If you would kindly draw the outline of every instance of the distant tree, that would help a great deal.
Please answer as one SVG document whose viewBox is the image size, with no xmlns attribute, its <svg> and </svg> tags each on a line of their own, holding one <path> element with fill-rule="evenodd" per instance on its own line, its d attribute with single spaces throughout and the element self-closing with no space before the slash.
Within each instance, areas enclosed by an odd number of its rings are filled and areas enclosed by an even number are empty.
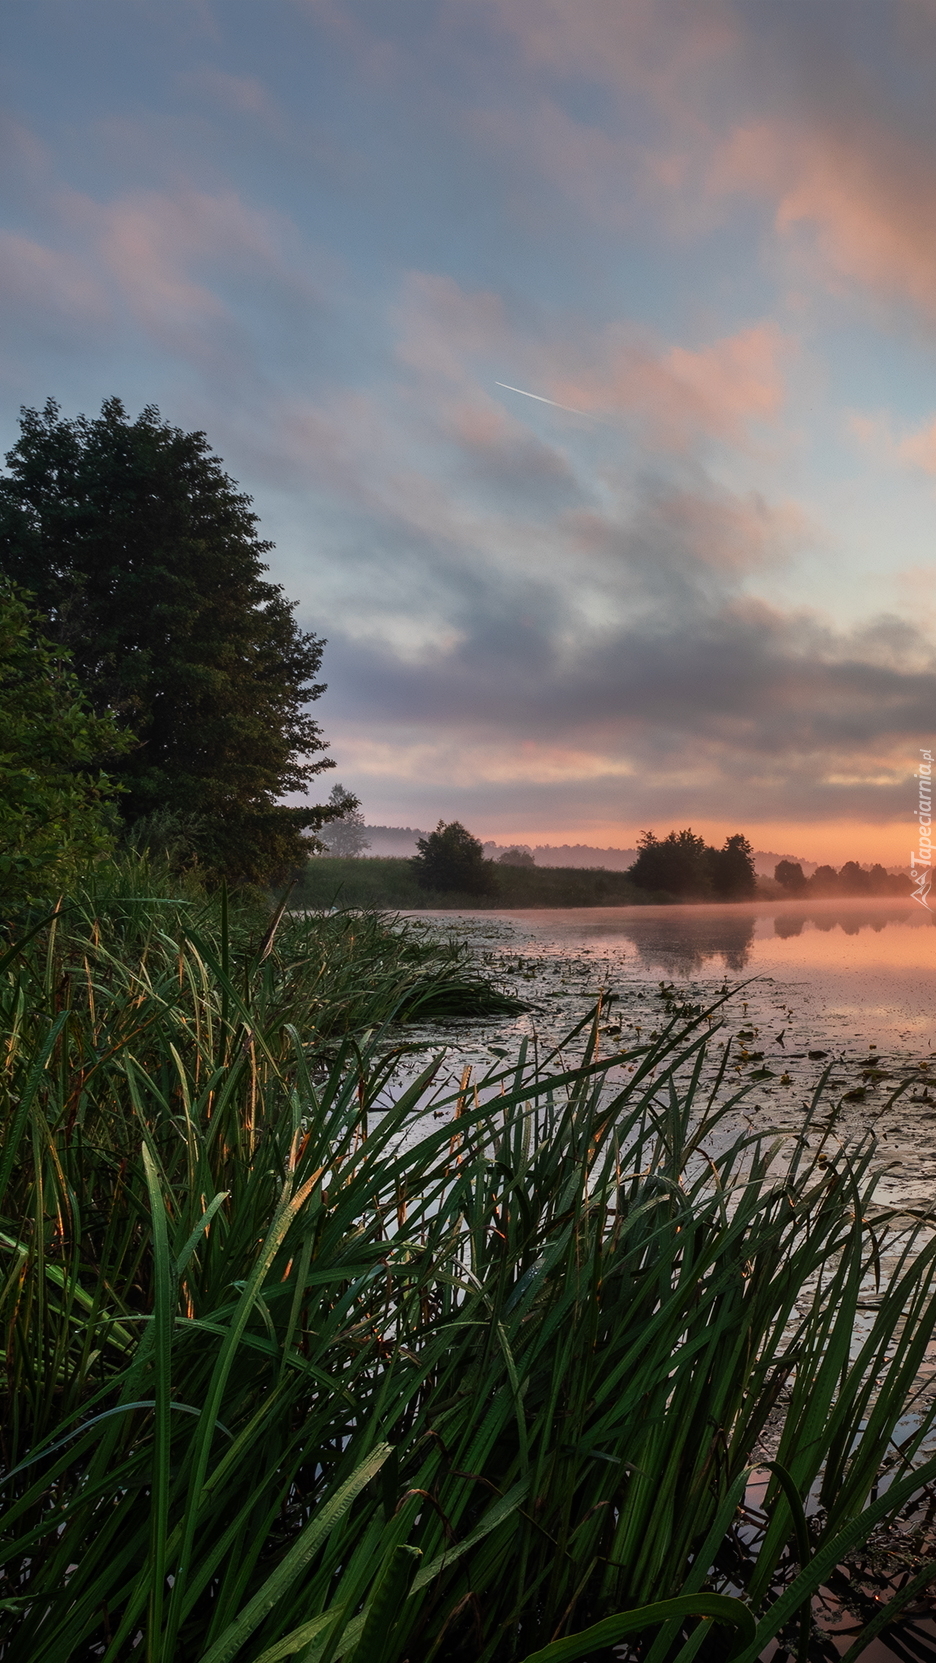
<svg viewBox="0 0 936 1663">
<path fill-rule="evenodd" d="M 880 863 L 873 863 L 868 874 L 870 893 L 877 895 L 886 895 L 891 892 L 890 875 Z"/>
<path fill-rule="evenodd" d="M 327 801 L 329 809 L 335 810 L 336 816 L 320 836 L 327 853 L 334 857 L 360 857 L 370 846 L 370 840 L 367 836 L 359 799 L 337 782 L 332 788 Z"/>
<path fill-rule="evenodd" d="M 454 891 L 472 895 L 486 895 L 494 892 L 493 862 L 485 859 L 482 843 L 457 821 L 446 824 L 440 819 L 435 831 L 417 841 L 418 854 L 409 862 L 418 883 L 425 890 Z"/>
<path fill-rule="evenodd" d="M 531 852 L 517 848 L 510 848 L 502 853 L 498 858 L 497 863 L 517 867 L 534 867 L 536 862 Z"/>
<path fill-rule="evenodd" d="M 719 899 L 739 900 L 754 898 L 757 888 L 757 878 L 752 845 L 741 832 L 727 837 L 721 850 L 709 849 L 708 862 L 713 893 Z"/>
<path fill-rule="evenodd" d="M 805 892 L 807 882 L 800 863 L 783 860 L 776 865 L 774 872 L 774 880 L 791 895 L 800 895 Z"/>
<path fill-rule="evenodd" d="M 811 894 L 819 896 L 832 896 L 840 893 L 838 874 L 832 866 L 826 864 L 818 866 L 809 882 L 808 888 Z"/>
<path fill-rule="evenodd" d="M 650 891 L 659 890 L 675 896 L 697 899 L 707 897 L 713 889 L 708 856 L 712 853 L 703 839 L 688 828 L 678 832 L 672 831 L 662 841 L 651 832 L 643 832 L 638 840 L 638 857 L 627 873 L 637 886 Z"/>
<path fill-rule="evenodd" d="M 53 898 L 85 866 L 112 851 L 119 822 L 115 807 L 117 788 L 101 766 L 119 757 L 129 742 L 110 716 L 96 716 L 90 709 L 63 649 L 49 645 L 42 633 L 42 621 L 12 585 L 0 579 L 0 898 L 5 916 L 27 902 Z"/>
<path fill-rule="evenodd" d="M 317 679 L 324 642 L 298 628 L 283 590 L 264 577 L 270 544 L 259 539 L 249 497 L 238 490 L 200 432 L 186 433 L 165 423 L 151 406 L 132 422 L 118 399 L 111 398 L 95 419 L 64 420 L 56 403 L 22 413 L 20 438 L 7 457 L 8 475 L 0 480 L 0 572 L 33 592 L 50 640 L 72 650 L 76 674 L 98 716 L 111 712 L 139 741 L 119 759 L 120 813 L 128 825 L 168 811 L 199 827 L 196 840 L 204 869 L 246 881 L 265 881 L 302 862 L 316 840 L 309 836 L 334 817 L 327 805 L 284 806 L 285 793 L 304 793 L 313 777 L 332 764 L 308 707 L 324 689 Z"/>
<path fill-rule="evenodd" d="M 840 893 L 856 896 L 871 893 L 871 883 L 870 874 L 866 871 L 855 861 L 848 861 L 841 868 L 838 875 Z"/>
</svg>

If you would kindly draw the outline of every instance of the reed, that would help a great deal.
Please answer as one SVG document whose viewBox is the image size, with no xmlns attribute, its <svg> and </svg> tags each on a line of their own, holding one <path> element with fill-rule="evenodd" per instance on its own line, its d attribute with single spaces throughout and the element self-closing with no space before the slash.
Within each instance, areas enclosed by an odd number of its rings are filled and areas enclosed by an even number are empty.
<svg viewBox="0 0 936 1663">
<path fill-rule="evenodd" d="M 552 1054 L 434 1093 L 435 1059 L 405 1088 L 396 1082 L 401 1013 L 444 1009 L 465 962 L 378 919 L 281 919 L 275 931 L 217 901 L 134 893 L 132 880 L 80 898 L 0 961 L 4 1058 L 0 1217 L 3 1424 L 0 1535 L 2 1656 L 11 1663 L 148 1662 L 488 1663 L 594 1655 L 633 1629 L 655 1624 L 652 1663 L 677 1647 L 689 1612 L 724 1623 L 746 1659 L 793 1619 L 841 1556 L 936 1472 L 920 1455 L 928 1414 L 898 1450 L 893 1442 L 936 1323 L 936 1239 L 872 1207 L 873 1144 L 841 1152 L 827 1128 L 727 1140 L 718 1132 L 732 1095 L 701 1086 L 708 1024 L 676 1015 L 659 1039 L 613 1058 L 597 1056 L 597 1025 L 580 1033 L 576 1066 Z M 768 1506 L 772 1521 L 739 1599 L 733 1534 L 752 1453 L 769 1415 L 782 1406 L 785 1421 Z M 859 1344 L 855 1311 L 877 1266 L 880 1293 Z M 820 1483 L 822 1512 L 806 1522 L 801 1502 Z"/>
</svg>

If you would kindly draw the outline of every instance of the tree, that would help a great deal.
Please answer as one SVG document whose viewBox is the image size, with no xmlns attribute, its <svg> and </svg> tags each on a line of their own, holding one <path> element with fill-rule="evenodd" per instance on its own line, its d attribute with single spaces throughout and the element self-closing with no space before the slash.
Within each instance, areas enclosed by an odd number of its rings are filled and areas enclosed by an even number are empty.
<svg viewBox="0 0 936 1663">
<path fill-rule="evenodd" d="M 129 742 L 111 717 L 93 714 L 70 667 L 68 653 L 43 639 L 41 621 L 11 584 L 0 579 L 0 891 L 5 916 L 27 902 L 54 898 L 85 865 L 112 852 L 118 820 L 114 807 L 117 787 L 101 768 L 102 762 L 119 756 Z"/>
<path fill-rule="evenodd" d="M 774 876 L 775 881 L 792 895 L 802 895 L 805 891 L 807 882 L 800 863 L 782 860 L 775 867 Z"/>
<path fill-rule="evenodd" d="M 409 862 L 420 886 L 426 890 L 454 891 L 474 895 L 486 895 L 494 892 L 493 862 L 485 860 L 482 844 L 458 821 L 446 824 L 440 818 L 436 830 L 424 838 L 417 839 L 418 854 Z"/>
<path fill-rule="evenodd" d="M 282 795 L 306 792 L 310 779 L 333 764 L 307 706 L 325 690 L 317 681 L 324 642 L 298 628 L 281 587 L 264 578 L 270 544 L 259 539 L 249 497 L 238 490 L 200 432 L 186 433 L 164 422 L 152 406 L 131 422 L 118 398 L 105 400 L 99 417 L 64 420 L 51 399 L 42 411 L 23 410 L 20 439 L 7 456 L 8 476 L 0 480 L 0 573 L 32 590 L 50 638 L 73 653 L 75 671 L 97 715 L 111 712 L 139 741 L 118 760 L 122 816 L 129 825 L 166 812 L 191 817 L 205 870 L 245 881 L 265 881 L 303 860 L 315 841 L 307 835 L 334 817 L 327 805 L 284 806 Z"/>
<path fill-rule="evenodd" d="M 503 852 L 498 858 L 497 863 L 517 867 L 531 868 L 535 866 L 535 858 L 530 851 L 512 847 Z"/>
<path fill-rule="evenodd" d="M 839 886 L 838 875 L 833 867 L 829 865 L 819 865 L 809 881 L 809 889 L 811 894 L 822 896 L 833 896 L 839 893 Z"/>
<path fill-rule="evenodd" d="M 855 861 L 847 861 L 840 870 L 838 876 L 841 893 L 851 896 L 856 896 L 870 894 L 872 890 L 870 874 L 866 871 Z"/>
<path fill-rule="evenodd" d="M 328 805 L 336 814 L 321 839 L 327 853 L 334 857 L 360 857 L 370 846 L 370 840 L 367 836 L 359 799 L 340 784 L 336 783 L 329 794 Z"/>
<path fill-rule="evenodd" d="M 754 898 L 757 890 L 757 879 L 753 848 L 748 839 L 740 832 L 727 837 L 721 850 L 709 849 L 708 862 L 714 894 L 720 899 L 739 900 Z"/>
<path fill-rule="evenodd" d="M 672 830 L 662 841 L 652 832 L 643 832 L 638 840 L 638 857 L 627 873 L 635 884 L 646 890 L 661 890 L 675 896 L 698 899 L 711 894 L 712 883 L 708 860 L 709 850 L 704 839 L 689 828 L 677 832 Z"/>
</svg>

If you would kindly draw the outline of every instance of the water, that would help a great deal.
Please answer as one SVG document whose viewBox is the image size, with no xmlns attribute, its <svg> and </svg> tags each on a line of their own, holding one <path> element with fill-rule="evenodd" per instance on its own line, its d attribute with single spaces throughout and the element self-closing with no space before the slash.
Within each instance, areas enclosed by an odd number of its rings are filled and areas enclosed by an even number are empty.
<svg viewBox="0 0 936 1663">
<path fill-rule="evenodd" d="M 713 1051 L 729 1037 L 732 1043 L 731 1083 L 749 1088 L 735 1126 L 801 1122 L 824 1072 L 830 1069 L 825 1094 L 843 1141 L 873 1127 L 889 1168 L 877 1187 L 881 1204 L 932 1207 L 936 1201 L 936 939 L 934 915 L 910 900 L 858 900 L 417 915 L 468 940 L 486 967 L 531 1007 L 522 1017 L 446 1025 L 431 1035 L 451 1045 L 453 1073 L 467 1063 L 481 1073 L 514 1053 L 522 1036 L 535 1036 L 540 1045 L 557 1043 L 602 996 L 603 1046 L 623 1050 L 665 1026 L 667 989 L 707 1008 L 728 989 L 735 991 L 719 1013 Z"/>
<path fill-rule="evenodd" d="M 451 1081 L 469 1064 L 477 1077 L 514 1055 L 523 1036 L 554 1045 L 602 998 L 602 1045 L 609 1051 L 625 1049 L 659 1031 L 669 1018 L 667 992 L 704 1009 L 732 990 L 716 1019 L 723 1025 L 712 1037 L 713 1053 L 731 1040 L 730 1090 L 748 1087 L 744 1102 L 724 1128 L 725 1142 L 745 1126 L 800 1126 L 824 1072 L 828 1074 L 818 1136 L 830 1125 L 845 1144 L 872 1128 L 888 1168 L 877 1182 L 876 1199 L 883 1205 L 934 1211 L 936 1200 L 936 919 L 913 901 L 869 900 L 620 908 L 431 915 L 434 926 L 467 939 L 485 966 L 531 1007 L 521 1017 L 436 1026 L 426 1038 L 451 1045 Z M 929 1492 L 876 1548 L 834 1574 L 812 1603 L 823 1640 L 811 1647 L 811 1656 L 840 1657 L 877 1606 L 893 1597 L 910 1571 L 901 1569 L 904 1542 L 909 1566 L 932 1553 Z M 861 1663 L 936 1663 L 936 1629 L 929 1590 L 924 1590 L 890 1632 L 864 1649 Z M 752 1483 L 747 1503 L 754 1517 L 767 1474 Z M 863 1309 L 856 1320 L 855 1347 L 859 1347 L 872 1317 Z M 901 1424 L 900 1435 L 918 1424 L 919 1405 Z M 917 1384 L 936 1361 L 934 1341 Z M 771 1643 L 762 1662 L 771 1663 L 779 1648 Z"/>
</svg>

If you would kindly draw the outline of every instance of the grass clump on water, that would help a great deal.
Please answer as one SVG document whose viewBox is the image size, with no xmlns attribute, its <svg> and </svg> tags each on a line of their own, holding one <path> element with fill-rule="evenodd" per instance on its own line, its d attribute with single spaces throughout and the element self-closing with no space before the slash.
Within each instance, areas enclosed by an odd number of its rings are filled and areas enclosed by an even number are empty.
<svg viewBox="0 0 936 1663">
<path fill-rule="evenodd" d="M 403 1010 L 445 1008 L 454 963 L 374 919 L 282 920 L 275 934 L 225 905 L 135 893 L 132 880 L 86 894 L 0 960 L 4 1071 L 0 1176 L 2 1467 L 0 1471 L 0 1634 L 8 1663 L 146 1662 L 499 1663 L 604 1655 L 623 1635 L 655 1625 L 650 1659 L 695 1652 L 704 1615 L 746 1661 L 792 1622 L 837 1563 L 936 1472 L 920 1454 L 927 1416 L 897 1451 L 893 1442 L 936 1323 L 936 1239 L 872 1207 L 873 1145 L 836 1151 L 828 1135 L 718 1137 L 731 1098 L 700 1084 L 707 1037 L 700 1018 L 675 1018 L 655 1042 L 603 1060 L 586 1033 L 576 1066 L 522 1052 L 516 1065 L 430 1099 L 436 1061 L 406 1087 L 395 1083 L 392 1024 Z M 737 1513 L 759 1435 L 781 1408 L 783 1420 L 760 1555 L 739 1572 Z M 855 1317 L 874 1273 L 880 1288 L 861 1340 Z M 802 1501 L 818 1483 L 822 1511 L 807 1521 Z"/>
</svg>

